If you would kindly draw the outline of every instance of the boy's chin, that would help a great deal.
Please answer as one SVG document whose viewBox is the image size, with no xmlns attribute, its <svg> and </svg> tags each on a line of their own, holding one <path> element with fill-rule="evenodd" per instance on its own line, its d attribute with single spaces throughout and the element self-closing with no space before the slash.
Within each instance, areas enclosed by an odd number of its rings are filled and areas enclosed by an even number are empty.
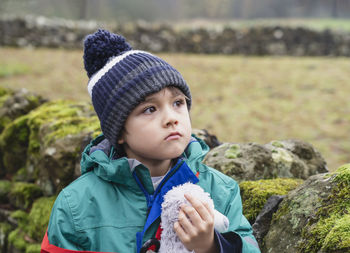
<svg viewBox="0 0 350 253">
<path fill-rule="evenodd" d="M 170 153 L 164 155 L 164 159 L 162 160 L 171 160 L 175 159 L 179 157 L 183 154 L 184 150 L 185 149 L 180 149 L 182 150 L 176 150 Z"/>
</svg>

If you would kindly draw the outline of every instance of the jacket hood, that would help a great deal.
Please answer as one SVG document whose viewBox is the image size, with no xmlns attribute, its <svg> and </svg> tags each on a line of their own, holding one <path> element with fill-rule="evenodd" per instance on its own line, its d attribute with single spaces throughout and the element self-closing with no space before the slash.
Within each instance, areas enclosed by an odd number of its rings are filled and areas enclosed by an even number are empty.
<svg viewBox="0 0 350 253">
<path fill-rule="evenodd" d="M 147 173 L 148 169 L 135 159 L 128 159 L 127 157 L 117 158 L 116 151 L 106 138 L 101 134 L 87 145 L 82 154 L 81 163 L 81 173 L 84 174 L 93 170 L 96 175 L 105 180 L 108 181 L 121 184 L 129 184 L 135 181 L 131 173 L 137 168 Z M 209 150 L 209 147 L 200 139 L 193 134 L 189 143 L 181 157 L 187 163 L 190 168 L 197 168 L 197 163 L 200 163 Z"/>
</svg>

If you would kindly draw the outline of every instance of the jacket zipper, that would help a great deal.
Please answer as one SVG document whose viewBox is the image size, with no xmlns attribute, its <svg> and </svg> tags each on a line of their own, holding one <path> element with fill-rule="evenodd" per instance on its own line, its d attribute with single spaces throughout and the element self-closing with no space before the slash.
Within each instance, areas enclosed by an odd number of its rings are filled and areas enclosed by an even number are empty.
<svg viewBox="0 0 350 253">
<path fill-rule="evenodd" d="M 136 170 L 132 173 L 137 183 L 144 194 L 146 198 L 148 211 L 148 214 L 153 204 L 155 198 L 160 191 L 160 190 L 163 186 L 168 180 L 171 176 L 175 174 L 178 169 L 180 168 L 184 161 L 183 160 L 179 160 L 176 164 L 165 177 L 158 186 L 153 194 L 149 194 L 146 190 L 136 174 Z"/>
</svg>

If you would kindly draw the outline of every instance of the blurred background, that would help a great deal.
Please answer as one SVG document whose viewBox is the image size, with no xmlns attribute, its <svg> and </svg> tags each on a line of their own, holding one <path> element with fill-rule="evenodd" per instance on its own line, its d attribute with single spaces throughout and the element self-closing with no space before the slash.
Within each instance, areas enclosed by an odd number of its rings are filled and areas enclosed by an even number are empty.
<svg viewBox="0 0 350 253">
<path fill-rule="evenodd" d="M 101 27 L 123 34 L 135 48 L 149 50 L 163 57 L 181 72 L 191 87 L 194 98 L 194 106 L 192 112 L 193 127 L 208 130 L 223 142 L 248 142 L 267 143 L 273 140 L 300 139 L 314 145 L 324 156 L 331 170 L 350 161 L 350 104 L 348 99 L 350 92 L 350 0 L 150 0 L 144 1 L 126 0 L 0 0 L 0 86 L 7 88 L 26 88 L 40 94 L 49 99 L 68 99 L 76 101 L 90 101 L 86 88 L 87 79 L 82 62 L 82 41 L 85 35 Z"/>
<path fill-rule="evenodd" d="M 28 14 L 43 15 L 49 17 L 59 17 L 71 19 L 91 19 L 123 22 L 141 19 L 148 21 L 179 21 L 196 19 L 223 20 L 239 19 L 276 18 L 324 18 L 328 19 L 339 18 L 350 18 L 350 2 L 347 0 L 149 0 L 145 1 L 129 0 L 62 0 L 58 1 L 52 0 L 1 0 L 1 13 L 12 13 L 22 15 Z"/>
</svg>

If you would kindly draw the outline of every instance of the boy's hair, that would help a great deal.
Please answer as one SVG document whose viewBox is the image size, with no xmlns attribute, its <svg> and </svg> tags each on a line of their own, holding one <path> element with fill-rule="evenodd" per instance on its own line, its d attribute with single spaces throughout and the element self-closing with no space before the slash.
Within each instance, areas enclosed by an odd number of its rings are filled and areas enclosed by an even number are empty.
<svg viewBox="0 0 350 253">
<path fill-rule="evenodd" d="M 116 148 L 121 131 L 128 116 L 135 107 L 148 96 L 161 90 L 166 87 L 172 86 L 178 88 L 186 97 L 188 109 L 191 107 L 191 96 L 189 88 L 182 76 L 176 69 L 160 58 L 155 56 L 148 52 L 135 50 L 126 42 L 124 37 L 101 29 L 96 32 L 87 36 L 84 42 L 84 63 L 87 74 L 90 79 L 88 83 L 88 90 L 91 97 L 94 108 L 99 118 L 102 131 L 110 143 Z"/>
</svg>

